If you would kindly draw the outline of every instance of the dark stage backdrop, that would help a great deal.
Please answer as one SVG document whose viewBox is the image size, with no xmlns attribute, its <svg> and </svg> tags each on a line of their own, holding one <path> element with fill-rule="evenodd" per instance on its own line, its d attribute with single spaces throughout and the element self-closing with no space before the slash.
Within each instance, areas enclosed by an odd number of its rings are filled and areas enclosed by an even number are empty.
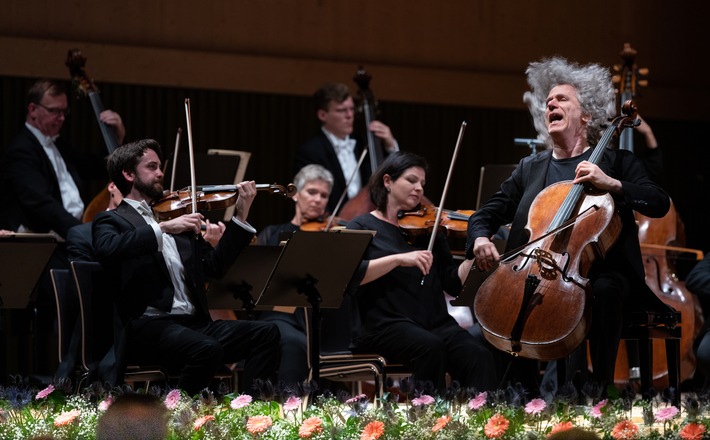
<svg viewBox="0 0 710 440">
<path fill-rule="evenodd" d="M 171 156 L 178 127 L 183 129 L 180 153 L 187 153 L 184 99 L 191 98 L 193 142 L 197 153 L 212 148 L 245 150 L 253 153 L 245 177 L 261 183 L 289 183 L 292 178 L 292 163 L 297 147 L 319 129 L 310 97 L 116 84 L 98 84 L 104 106 L 120 113 L 127 128 L 127 141 L 150 137 L 159 141 Z M 427 196 L 436 204 L 440 198 L 461 122 L 465 120 L 468 125 L 453 175 L 446 209 L 472 209 L 475 205 L 481 167 L 490 164 L 516 163 L 531 151 L 513 144 L 515 137 L 530 138 L 536 136 L 527 111 L 483 108 L 379 102 L 379 118 L 390 126 L 402 149 L 412 151 L 427 158 L 431 168 L 426 190 Z M 710 197 L 708 174 L 710 159 L 705 135 L 709 132 L 710 122 L 693 122 L 693 115 L 678 114 L 678 120 L 649 120 L 663 150 L 666 166 L 665 187 L 673 199 L 685 223 L 688 246 L 710 251 L 710 241 L 706 227 Z M 24 122 L 24 93 L 35 79 L 0 76 L 0 142 L 5 146 Z M 71 111 L 63 133 L 78 149 L 98 155 L 106 154 L 89 99 L 70 99 Z M 251 221 L 258 229 L 268 224 L 286 222 L 293 213 L 291 203 L 278 197 L 259 195 L 252 208 Z M 89 181 L 93 193 L 99 193 L 106 181 Z M 641 140 L 636 140 L 640 150 Z"/>
</svg>

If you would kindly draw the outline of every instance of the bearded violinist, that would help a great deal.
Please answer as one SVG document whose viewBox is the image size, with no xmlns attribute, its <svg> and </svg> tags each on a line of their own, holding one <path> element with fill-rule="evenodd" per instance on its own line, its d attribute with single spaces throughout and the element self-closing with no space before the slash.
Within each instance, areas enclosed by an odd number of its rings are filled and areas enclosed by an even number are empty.
<svg viewBox="0 0 710 440">
<path fill-rule="evenodd" d="M 160 365 L 168 371 L 180 371 L 179 387 L 192 396 L 206 387 L 219 366 L 246 359 L 244 370 L 244 391 L 255 395 L 252 385 L 253 379 L 273 379 L 279 356 L 278 349 L 279 332 L 276 326 L 264 322 L 222 320 L 212 321 L 208 312 L 205 285 L 207 277 L 218 278 L 224 275 L 244 247 L 248 245 L 256 231 L 246 221 L 256 190 L 254 181 L 237 184 L 238 196 L 235 214 L 214 249 L 200 234 L 202 215 L 198 213 L 187 214 L 159 223 L 155 221 L 149 204 L 163 195 L 160 147 L 155 140 L 142 140 L 118 147 L 109 157 L 107 166 L 110 178 L 123 194 L 123 200 L 115 210 L 99 212 L 93 223 L 93 246 L 97 259 L 108 273 L 118 312 L 123 330 L 126 352 L 116 352 L 118 376 L 125 361 Z"/>
<path fill-rule="evenodd" d="M 494 268 L 501 257 L 490 239 L 501 225 L 513 222 L 506 249 L 514 249 L 529 242 L 525 228 L 532 202 L 542 190 L 553 183 L 568 180 L 578 183 L 587 183 L 611 194 L 622 223 L 620 236 L 605 258 L 596 260 L 589 274 L 593 295 L 591 330 L 589 334 L 593 369 L 592 379 L 604 389 L 613 384 L 615 360 L 621 332 L 622 308 L 637 304 L 660 304 L 646 285 L 633 210 L 651 217 L 662 217 L 670 207 L 669 196 L 650 179 L 642 163 L 631 152 L 607 149 L 598 167 L 588 161 L 607 121 L 615 114 L 613 85 L 608 70 L 596 64 L 580 65 L 559 57 L 554 57 L 531 63 L 526 72 L 531 90 L 524 95 L 540 138 L 547 144 L 548 149 L 534 156 L 525 157 L 495 195 L 469 219 L 467 258 L 475 258 L 476 264 L 486 271 Z"/>
</svg>

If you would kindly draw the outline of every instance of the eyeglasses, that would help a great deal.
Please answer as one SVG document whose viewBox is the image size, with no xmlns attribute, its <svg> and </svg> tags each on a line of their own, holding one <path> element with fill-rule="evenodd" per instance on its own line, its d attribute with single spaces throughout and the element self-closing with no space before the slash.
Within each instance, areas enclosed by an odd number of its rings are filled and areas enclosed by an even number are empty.
<svg viewBox="0 0 710 440">
<path fill-rule="evenodd" d="M 48 107 L 40 103 L 35 104 L 43 108 L 50 113 L 55 116 L 64 115 L 65 117 L 69 115 L 70 113 L 70 109 L 68 108 L 58 108 Z"/>
</svg>

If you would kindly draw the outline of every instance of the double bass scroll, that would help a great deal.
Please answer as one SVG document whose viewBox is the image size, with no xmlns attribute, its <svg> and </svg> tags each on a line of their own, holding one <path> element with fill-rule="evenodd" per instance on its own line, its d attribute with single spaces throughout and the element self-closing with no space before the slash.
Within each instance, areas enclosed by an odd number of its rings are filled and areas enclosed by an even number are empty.
<svg viewBox="0 0 710 440">
<path fill-rule="evenodd" d="M 68 51 L 67 58 L 65 63 L 69 70 L 71 78 L 79 96 L 88 97 L 90 101 L 101 132 L 102 137 L 109 155 L 120 145 L 114 129 L 100 119 L 100 115 L 105 109 L 99 95 L 97 87 L 84 70 L 86 59 L 78 49 L 72 49 Z M 92 221 L 96 214 L 101 211 L 105 210 L 109 207 L 110 199 L 110 195 L 108 189 L 104 188 L 100 193 L 96 195 L 85 209 L 82 218 L 83 223 Z"/>
</svg>

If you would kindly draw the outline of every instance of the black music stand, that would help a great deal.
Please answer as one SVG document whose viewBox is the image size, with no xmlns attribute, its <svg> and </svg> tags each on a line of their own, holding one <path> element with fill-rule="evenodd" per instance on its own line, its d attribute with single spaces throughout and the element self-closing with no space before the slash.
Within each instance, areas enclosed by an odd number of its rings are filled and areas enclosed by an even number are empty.
<svg viewBox="0 0 710 440">
<path fill-rule="evenodd" d="M 345 293 L 374 235 L 374 231 L 337 230 L 329 232 L 296 232 L 285 246 L 263 292 L 256 302 L 258 306 L 268 306 L 311 307 L 311 346 L 310 355 L 314 381 L 320 386 L 319 358 L 320 354 L 320 328 L 322 317 L 321 308 L 340 308 Z"/>
<path fill-rule="evenodd" d="M 18 233 L 8 236 L 0 237 L 0 352 L 5 359 L 9 359 L 7 355 L 6 338 L 9 333 L 5 331 L 3 319 L 4 309 L 24 309 L 28 306 L 31 295 L 37 283 L 57 245 L 57 237 L 51 234 Z M 0 364 L 0 384 L 7 376 L 7 363 L 3 360 Z"/>
<path fill-rule="evenodd" d="M 57 237 L 51 234 L 28 234 L 19 233 L 4 237 L 0 237 L 0 309 L 5 308 L 23 309 L 27 307 L 32 292 L 35 286 L 57 245 Z"/>
<path fill-rule="evenodd" d="M 234 310 L 245 309 L 248 319 L 254 319 L 254 311 L 256 303 L 254 295 L 258 298 L 264 290 L 283 250 L 283 246 L 261 246 L 255 245 L 244 248 L 236 261 L 224 276 L 218 280 L 211 281 L 208 291 L 208 300 L 210 309 L 223 309 Z"/>
</svg>

